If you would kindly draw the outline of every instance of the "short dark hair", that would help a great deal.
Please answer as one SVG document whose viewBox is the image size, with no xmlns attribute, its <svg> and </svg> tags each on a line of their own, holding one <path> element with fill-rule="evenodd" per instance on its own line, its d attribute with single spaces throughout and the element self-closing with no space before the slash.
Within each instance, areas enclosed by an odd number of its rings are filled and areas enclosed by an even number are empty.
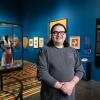
<svg viewBox="0 0 100 100">
<path fill-rule="evenodd" d="M 67 32 L 65 26 L 64 25 L 60 23 L 57 23 L 53 25 L 50 32 L 52 35 L 53 29 L 57 26 L 62 26 L 65 30 L 65 32 Z"/>
<path fill-rule="evenodd" d="M 65 30 L 66 33 L 67 31 L 64 25 L 60 23 L 57 23 L 53 25 L 50 32 L 52 34 L 53 33 L 53 29 L 57 26 L 62 26 Z M 54 41 L 53 43 L 52 37 L 49 42 L 48 41 L 47 46 L 54 46 Z M 68 47 L 69 45 L 66 40 L 65 38 L 64 44 L 63 42 L 64 47 Z"/>
</svg>

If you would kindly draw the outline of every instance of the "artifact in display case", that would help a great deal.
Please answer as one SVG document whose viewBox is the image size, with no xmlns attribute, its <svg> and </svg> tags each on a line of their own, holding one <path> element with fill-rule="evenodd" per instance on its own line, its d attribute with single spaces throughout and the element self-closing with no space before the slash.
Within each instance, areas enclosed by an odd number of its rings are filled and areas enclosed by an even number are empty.
<svg viewBox="0 0 100 100">
<path fill-rule="evenodd" d="M 2 23 L 1 21 L 0 26 L 0 72 L 4 72 L 5 71 L 18 69 L 22 68 L 23 61 L 23 57 L 22 52 L 23 51 L 22 44 L 22 26 L 17 24 L 9 23 L 4 23 L 4 22 Z"/>
<path fill-rule="evenodd" d="M 12 49 L 11 51 L 12 45 L 12 43 L 9 38 L 8 35 L 5 35 L 3 38 L 3 39 L 0 44 L 1 44 L 1 48 L 3 52 L 2 55 L 1 66 L 12 66 L 13 64 Z"/>
</svg>

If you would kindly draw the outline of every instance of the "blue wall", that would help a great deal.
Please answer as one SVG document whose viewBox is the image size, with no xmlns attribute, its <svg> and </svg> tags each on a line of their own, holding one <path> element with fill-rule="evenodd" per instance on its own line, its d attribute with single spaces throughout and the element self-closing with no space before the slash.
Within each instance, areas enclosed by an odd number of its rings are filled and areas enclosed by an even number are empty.
<svg viewBox="0 0 100 100">
<path fill-rule="evenodd" d="M 100 0 L 22 0 L 22 3 L 21 0 L 0 0 L 0 22 L 10 22 L 19 24 L 23 23 L 24 29 L 24 36 L 28 36 L 28 38 L 32 38 L 36 36 L 43 37 L 45 38 L 45 44 L 47 43 L 48 39 L 48 35 L 49 23 L 50 21 L 59 19 L 66 18 L 68 19 L 68 36 L 67 34 L 68 40 L 66 41 L 69 41 L 69 38 L 70 36 L 79 35 L 81 36 L 81 48 L 79 51 L 81 55 L 87 57 L 87 56 L 85 53 L 85 37 L 88 36 L 91 41 L 90 44 L 91 52 L 90 57 L 89 57 L 92 64 L 91 71 L 91 79 L 97 80 L 100 81 L 100 68 L 95 67 L 94 62 L 95 41 L 96 25 L 96 18 L 100 18 Z M 26 48 L 28 49 L 24 49 L 24 59 L 32 62 L 36 62 L 38 51 L 38 49 L 35 49 L 31 47 Z M 23 22 L 22 20 L 23 18 Z"/>
<path fill-rule="evenodd" d="M 5 22 L 10 23 L 21 24 L 22 23 L 21 19 L 22 21 L 21 16 L 21 4 L 20 0 L 0 0 L 0 22 Z M 8 27 L 3 26 L 5 27 L 0 27 L 0 39 L 5 35 L 9 34 L 8 35 L 8 36 L 12 36 L 12 26 Z M 22 59 L 21 52 L 22 54 L 22 47 L 20 46 L 19 48 L 14 50 L 13 53 L 14 51 L 14 59 Z M 22 31 L 21 27 L 17 27 L 13 28 L 14 35 L 15 33 L 17 37 L 21 37 L 21 32 L 22 34 L 21 29 Z M 0 48 L 0 61 L 2 56 L 2 51 Z"/>
<path fill-rule="evenodd" d="M 0 22 L 8 22 L 12 23 L 10 22 L 20 24 L 22 19 L 21 18 L 21 5 L 20 0 L 0 0 Z"/>
<path fill-rule="evenodd" d="M 29 2 L 23 2 L 23 20 L 24 32 L 24 36 L 28 36 L 28 38 L 31 38 L 35 36 L 41 36 L 45 38 L 45 43 L 47 43 L 48 39 L 48 35 L 49 23 L 50 21 L 59 19 L 66 18 L 68 19 L 68 42 L 70 36 L 79 35 L 80 35 L 81 39 L 81 48 L 79 51 L 81 55 L 87 57 L 87 54 L 84 53 L 86 52 L 85 45 L 85 37 L 88 37 L 90 42 L 89 46 L 91 50 L 91 53 L 89 59 L 90 60 L 92 64 L 91 71 L 91 79 L 97 80 L 100 81 L 100 68 L 96 68 L 94 64 L 94 60 L 95 42 L 96 24 L 96 18 L 100 18 L 100 0 L 76 0 L 74 3 L 74 0 L 44 0 L 40 2 L 39 0 L 35 1 L 37 0 L 32 1 L 32 0 L 27 1 Z M 38 51 L 38 49 L 35 49 L 31 47 L 26 48 L 28 49 L 24 49 L 24 59 L 32 62 L 36 62 Z"/>
</svg>

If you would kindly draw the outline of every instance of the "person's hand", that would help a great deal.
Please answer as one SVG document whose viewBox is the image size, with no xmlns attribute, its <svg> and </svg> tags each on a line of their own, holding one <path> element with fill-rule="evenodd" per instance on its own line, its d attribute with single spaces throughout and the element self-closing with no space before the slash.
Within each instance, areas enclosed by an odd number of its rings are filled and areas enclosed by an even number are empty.
<svg viewBox="0 0 100 100">
<path fill-rule="evenodd" d="M 62 83 L 57 81 L 54 85 L 54 88 L 58 89 L 62 89 L 61 88 L 64 83 L 62 81 Z"/>
<path fill-rule="evenodd" d="M 65 94 L 69 96 L 72 94 L 73 90 L 73 89 L 75 86 L 74 82 L 64 82 L 64 84 L 61 88 L 61 91 Z"/>
</svg>

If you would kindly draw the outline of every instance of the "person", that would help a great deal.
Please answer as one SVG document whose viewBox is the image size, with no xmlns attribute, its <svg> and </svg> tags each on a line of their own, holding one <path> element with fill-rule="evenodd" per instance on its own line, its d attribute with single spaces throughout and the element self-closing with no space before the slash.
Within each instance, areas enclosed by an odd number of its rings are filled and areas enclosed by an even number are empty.
<svg viewBox="0 0 100 100">
<path fill-rule="evenodd" d="M 53 25 L 51 29 L 51 39 L 47 44 L 47 45 L 40 49 L 37 64 L 37 76 L 38 78 L 41 82 L 41 91 L 40 96 L 41 100 L 75 100 L 75 87 L 76 85 L 82 77 L 84 73 L 84 70 L 81 61 L 78 51 L 71 47 L 70 47 L 66 41 L 66 29 L 63 24 L 58 23 L 54 25 Z"/>
<path fill-rule="evenodd" d="M 12 49 L 12 44 L 8 36 L 9 35 L 5 35 L 3 38 L 3 39 L 0 44 L 1 48 L 3 51 L 2 57 L 1 66 L 12 66 L 13 62 L 12 52 L 11 47 Z"/>
</svg>

